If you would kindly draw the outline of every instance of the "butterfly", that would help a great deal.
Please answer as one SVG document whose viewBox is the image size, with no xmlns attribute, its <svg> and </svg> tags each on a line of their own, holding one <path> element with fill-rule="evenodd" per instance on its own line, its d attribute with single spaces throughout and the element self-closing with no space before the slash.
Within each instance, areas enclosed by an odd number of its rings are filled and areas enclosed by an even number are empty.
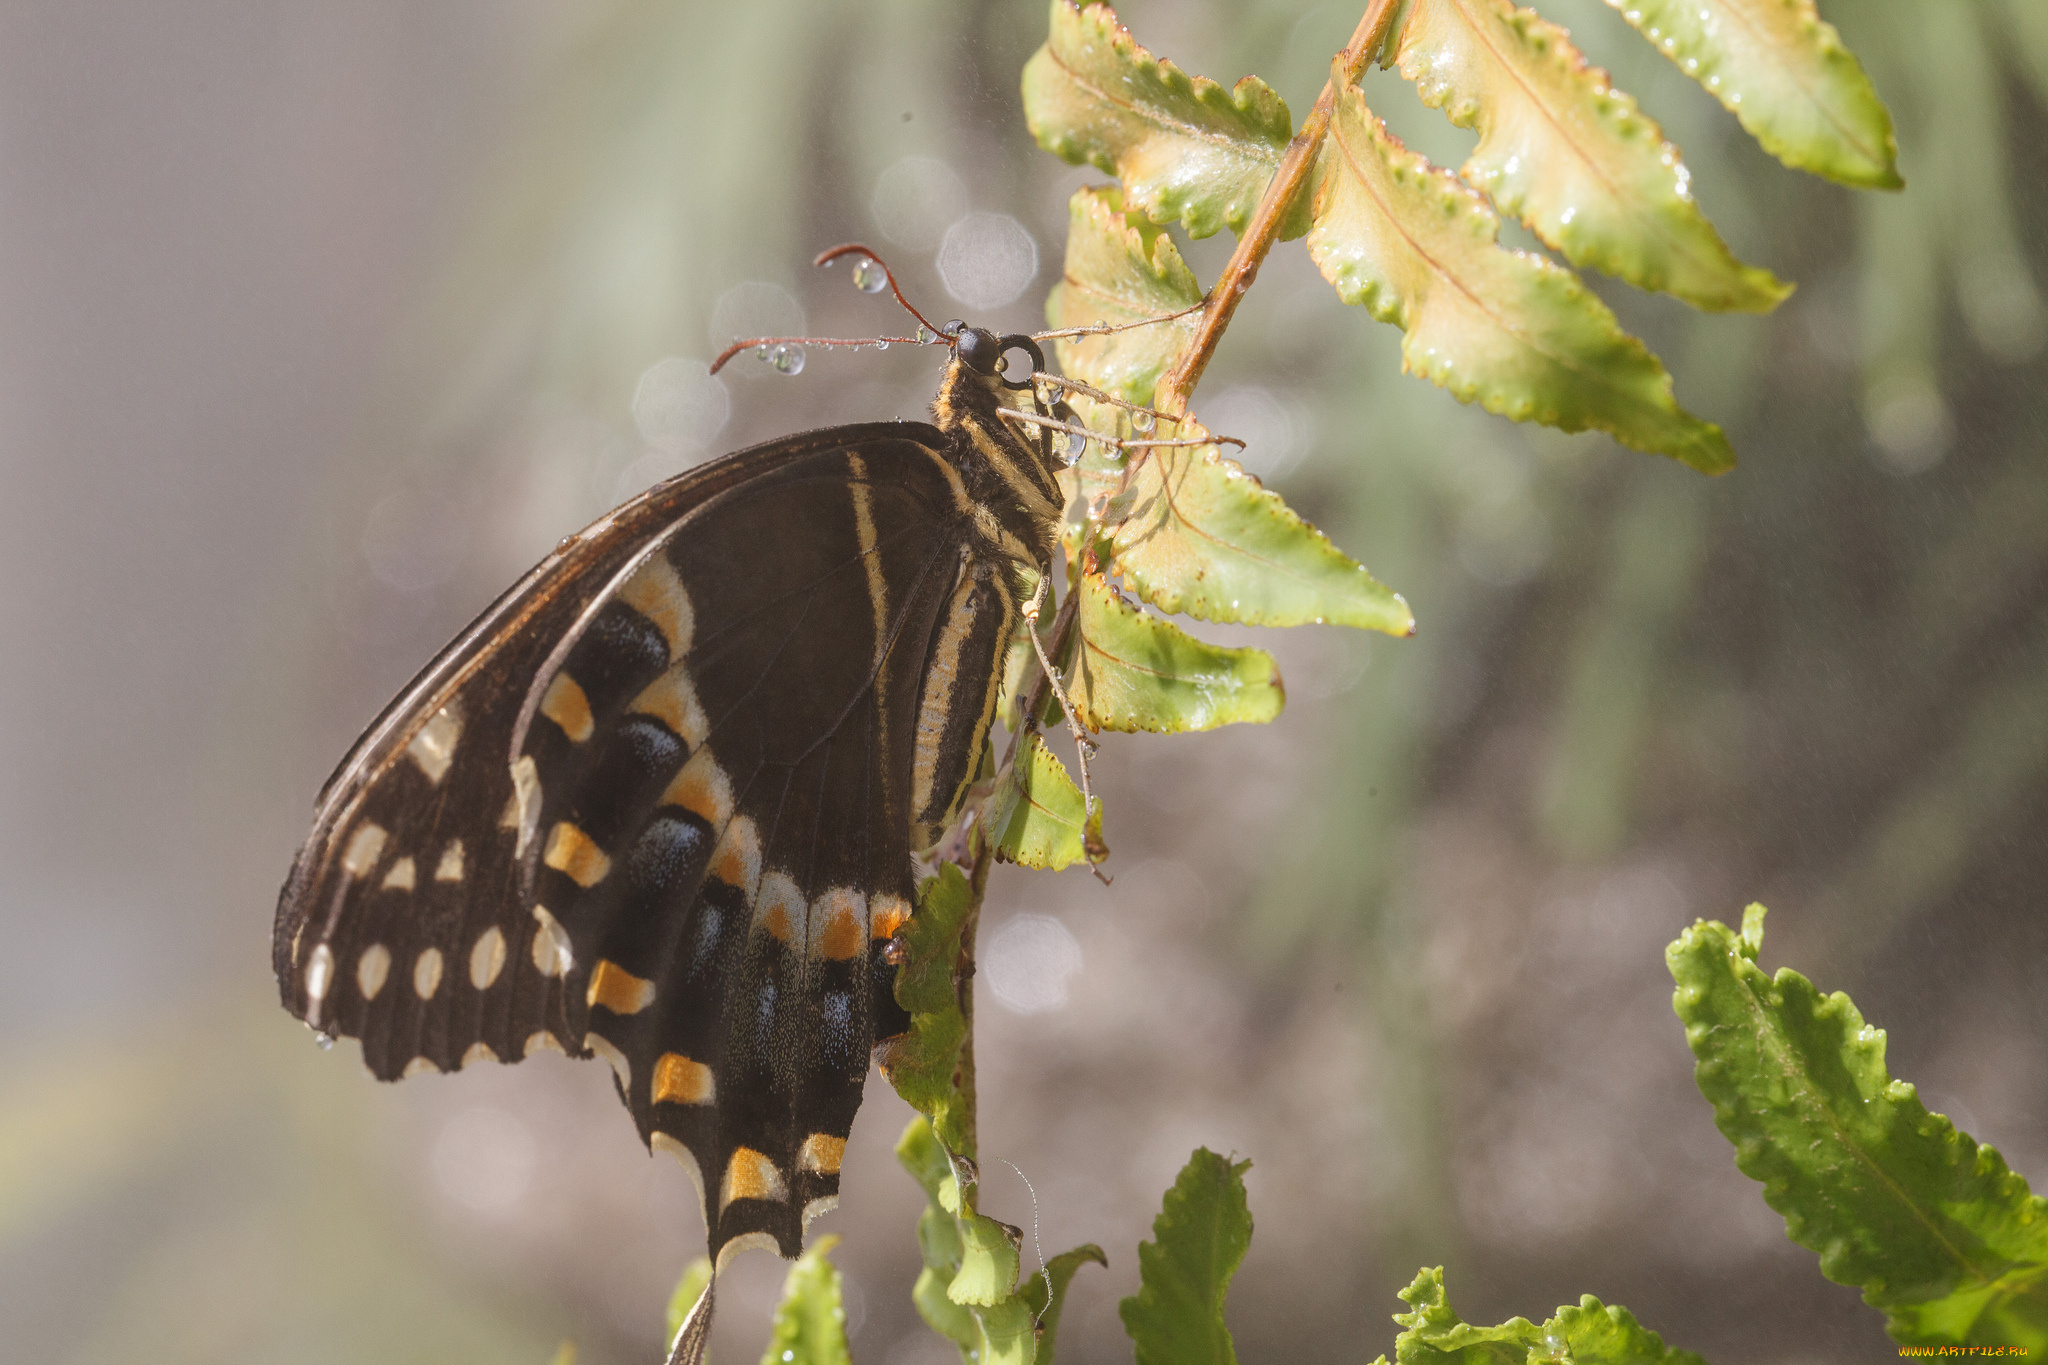
<svg viewBox="0 0 2048 1365">
<path fill-rule="evenodd" d="M 892 942 L 914 910 L 914 853 L 931 848 L 956 819 L 988 745 L 1007 648 L 1053 568 L 1065 503 L 1057 477 L 1082 438 L 1063 401 L 1038 411 L 1045 361 L 1033 337 L 925 324 L 916 339 L 951 348 L 929 422 L 844 425 L 786 437 L 704 464 L 648 490 L 563 542 L 431 661 L 364 733 L 319 794 L 313 827 L 279 895 L 272 954 L 285 1008 L 323 1035 L 357 1037 L 370 1071 L 382 1080 L 553 1051 L 605 1059 L 644 1142 L 677 1158 L 698 1187 L 713 1264 L 750 1245 L 798 1257 L 806 1222 L 837 1203 L 841 1162 L 874 1047 L 910 1026 L 893 993 Z M 1005 361 L 1021 351 L 1032 375 L 1011 380 Z M 1028 388 L 1032 411 L 1003 403 Z"/>
</svg>

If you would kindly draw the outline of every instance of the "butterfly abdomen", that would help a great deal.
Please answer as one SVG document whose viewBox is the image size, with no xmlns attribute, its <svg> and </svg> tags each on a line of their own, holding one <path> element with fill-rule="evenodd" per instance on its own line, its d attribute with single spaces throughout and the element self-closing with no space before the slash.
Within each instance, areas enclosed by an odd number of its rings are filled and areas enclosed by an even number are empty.
<svg viewBox="0 0 2048 1365">
<path fill-rule="evenodd" d="M 1000 671 L 987 668 L 989 658 L 1001 658 L 1015 628 L 1018 613 L 1008 564 L 993 557 L 963 556 L 955 585 L 927 650 L 917 725 L 913 774 L 913 848 L 930 848 L 953 821 L 978 765 L 994 717 L 1001 680 Z"/>
</svg>

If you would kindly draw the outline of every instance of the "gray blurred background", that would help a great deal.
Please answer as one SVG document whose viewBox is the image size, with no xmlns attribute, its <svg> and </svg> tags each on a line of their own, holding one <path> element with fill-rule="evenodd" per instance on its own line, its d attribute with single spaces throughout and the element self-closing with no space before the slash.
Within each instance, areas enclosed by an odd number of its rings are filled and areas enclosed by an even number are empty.
<svg viewBox="0 0 2048 1365">
<path fill-rule="evenodd" d="M 1183 738 L 1111 738 L 1100 762 L 1116 882 L 1000 871 L 989 901 L 980 994 L 985 1205 L 1057 1249 L 1094 1239 L 1112 1258 L 1073 1288 L 1062 1359 L 1128 1360 L 1115 1312 L 1161 1193 L 1195 1144 L 1246 1156 L 1257 1231 L 1229 1310 L 1243 1360 L 1358 1361 L 1391 1347 L 1396 1289 L 1440 1262 L 1461 1315 L 1488 1323 L 1597 1294 L 1714 1361 L 1837 1361 L 1890 1355 L 1876 1318 L 1784 1238 L 1696 1093 L 1660 950 L 1690 919 L 1772 905 L 1765 959 L 1848 991 L 1890 1036 L 1892 1069 L 2041 1186 L 2048 1180 L 2048 925 L 2048 377 L 2040 283 L 2048 280 L 2048 36 L 2037 0 L 1865 0 L 1828 6 L 1899 119 L 1907 193 L 1857 196 L 1782 169 L 1596 0 L 1543 0 L 1685 148 L 1698 196 L 1739 253 L 1801 285 L 1772 318 L 1706 318 L 1621 288 L 1600 288 L 1677 373 L 1681 401 L 1726 425 L 1744 464 L 1715 482 L 1600 440 L 1511 427 L 1398 373 L 1398 334 L 1338 305 L 1295 243 L 1275 252 L 1195 400 L 1211 425 L 1251 440 L 1245 462 L 1415 604 L 1416 639 L 1271 632 L 1291 701 L 1277 725 Z M 438 645 L 559 536 L 694 459 L 810 425 L 920 414 L 937 375 L 931 352 L 812 353 L 796 378 L 745 361 L 712 382 L 701 367 L 736 330 L 896 330 L 894 310 L 806 261 L 850 237 L 880 245 L 927 310 L 1028 330 L 1057 274 L 1070 192 L 1097 179 L 1033 148 L 1015 94 L 1045 8 L 1025 3 L 159 3 L 0 4 L 0 513 L 0 1356 L 33 1362 L 545 1362 L 566 1336 L 596 1363 L 658 1360 L 662 1304 L 703 1234 L 685 1179 L 640 1149 L 603 1066 L 554 1058 L 382 1087 L 279 1011 L 267 959 L 273 900 L 323 778 L 359 728 Z M 949 1358 L 908 1306 L 918 1194 L 888 1153 L 909 1112 L 876 1080 L 850 1151 L 838 1232 L 859 1361 L 919 1365 Z M 1356 6 L 1132 0 L 1123 15 L 1154 50 L 1227 82 L 1255 70 L 1305 112 Z M 754 1359 L 783 1267 L 752 1255 L 725 1286 L 718 1353 Z M 1413 143 L 1452 166 L 1470 145 L 1390 73 L 1370 73 L 1367 97 Z M 1222 238 L 1189 249 L 1205 281 L 1228 253 Z"/>
</svg>

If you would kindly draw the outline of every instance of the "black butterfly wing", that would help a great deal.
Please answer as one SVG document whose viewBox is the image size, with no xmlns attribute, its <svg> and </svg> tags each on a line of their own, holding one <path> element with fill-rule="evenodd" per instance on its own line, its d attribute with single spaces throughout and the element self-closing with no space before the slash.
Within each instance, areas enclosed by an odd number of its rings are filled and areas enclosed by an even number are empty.
<svg viewBox="0 0 2048 1365">
<path fill-rule="evenodd" d="M 435 661 L 363 739 L 324 792 L 315 826 L 280 900 L 275 953 L 286 1006 L 319 1028 L 361 1038 L 370 1069 L 384 1077 L 555 1048 L 606 1055 L 644 1137 L 674 1152 L 700 1181 L 713 1250 L 763 1240 L 795 1256 L 804 1219 L 836 1195 L 838 1166 L 874 1041 L 904 1028 L 881 947 L 910 910 L 912 824 L 952 799 L 985 735 L 997 657 L 1014 609 L 1007 570 L 974 550 L 971 507 L 933 428 L 893 424 L 810 433 L 703 467 L 628 504 L 541 565 Z"/>
</svg>

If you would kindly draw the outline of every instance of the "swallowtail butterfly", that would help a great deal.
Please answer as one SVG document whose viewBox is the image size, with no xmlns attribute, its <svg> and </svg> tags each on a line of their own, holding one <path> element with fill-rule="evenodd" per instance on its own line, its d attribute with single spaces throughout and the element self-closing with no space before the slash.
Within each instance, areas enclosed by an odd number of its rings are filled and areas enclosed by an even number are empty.
<svg viewBox="0 0 2048 1365">
<path fill-rule="evenodd" d="M 272 952 L 285 1008 L 323 1034 L 359 1038 L 368 1068 L 382 1080 L 553 1051 L 606 1058 L 644 1142 L 674 1155 L 697 1182 L 713 1261 L 753 1244 L 797 1257 L 806 1221 L 836 1203 L 841 1160 L 875 1044 L 906 1029 L 887 945 L 913 911 L 913 852 L 930 848 L 954 819 L 982 757 L 1026 581 L 1051 572 L 1063 508 L 1053 431 L 1006 421 L 1007 354 L 1021 350 L 1044 371 L 1034 339 L 952 327 L 919 335 L 952 347 L 929 423 L 860 423 L 794 435 L 707 463 L 648 490 L 563 543 L 441 651 L 362 736 L 320 793 L 313 827 L 280 894 Z"/>
</svg>

